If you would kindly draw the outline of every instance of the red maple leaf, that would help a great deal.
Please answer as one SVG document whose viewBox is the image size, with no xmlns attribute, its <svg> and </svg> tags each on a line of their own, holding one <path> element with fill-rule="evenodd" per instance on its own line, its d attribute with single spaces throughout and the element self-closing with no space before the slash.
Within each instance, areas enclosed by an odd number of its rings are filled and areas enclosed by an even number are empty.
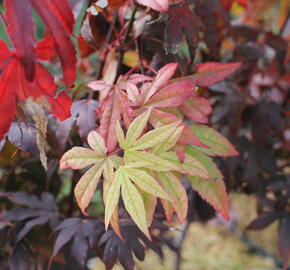
<svg viewBox="0 0 290 270">
<path fill-rule="evenodd" d="M 56 93 L 57 87 L 51 74 L 40 64 L 36 62 L 35 65 L 34 77 L 32 81 L 27 80 L 27 75 L 23 63 L 17 56 L 16 53 L 11 53 L 3 41 L 0 41 L 0 46 L 1 50 L 0 57 L 0 65 L 2 72 L 0 79 L 0 116 L 1 114 L 0 123 L 0 139 L 2 139 L 8 131 L 15 114 L 17 101 L 24 101 L 26 98 L 31 97 L 37 98 L 41 96 L 46 97 L 50 104 L 52 112 L 58 119 L 63 120 L 70 116 L 71 99 L 65 91 L 61 91 L 56 98 L 54 97 Z"/>
</svg>

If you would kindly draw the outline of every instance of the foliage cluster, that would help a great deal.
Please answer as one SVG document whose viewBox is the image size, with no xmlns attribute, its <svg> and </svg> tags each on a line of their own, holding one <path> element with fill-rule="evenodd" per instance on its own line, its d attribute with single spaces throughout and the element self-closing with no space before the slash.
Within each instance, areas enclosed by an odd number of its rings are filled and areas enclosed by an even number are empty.
<svg viewBox="0 0 290 270">
<path fill-rule="evenodd" d="M 86 269 L 88 258 L 99 257 L 110 270 L 117 261 L 126 269 L 134 269 L 134 257 L 144 261 L 146 249 L 153 249 L 162 259 L 162 247 L 164 243 L 179 252 L 174 242 L 167 238 L 166 231 L 184 223 L 209 220 L 217 212 L 226 219 L 230 219 L 230 210 L 226 190 L 257 194 L 259 217 L 247 227 L 253 230 L 261 229 L 279 219 L 279 250 L 286 268 L 290 256 L 289 171 L 289 114 L 289 53 L 287 46 L 289 7 L 285 1 L 243 0 L 101 0 L 95 1 L 69 0 L 5 0 L 1 26 L 7 33 L 0 42 L 0 160 L 1 194 L 0 244 L 1 268 L 14 270 L 50 269 Z M 269 22 L 266 12 L 279 19 L 274 24 Z M 226 137 L 221 134 L 226 134 L 238 149 L 239 153 Z"/>
</svg>

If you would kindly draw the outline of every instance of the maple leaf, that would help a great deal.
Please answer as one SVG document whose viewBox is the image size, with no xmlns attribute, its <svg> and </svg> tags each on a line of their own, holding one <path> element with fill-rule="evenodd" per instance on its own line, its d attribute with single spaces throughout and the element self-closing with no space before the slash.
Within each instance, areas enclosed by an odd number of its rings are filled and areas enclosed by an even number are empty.
<svg viewBox="0 0 290 270">
<path fill-rule="evenodd" d="M 74 190 L 75 196 L 77 200 L 79 206 L 83 213 L 87 215 L 85 211 L 90 202 L 93 198 L 96 189 L 101 177 L 104 172 L 105 166 L 113 166 L 111 161 L 113 160 L 115 156 L 111 156 L 109 157 L 106 155 L 107 151 L 103 138 L 95 131 L 91 131 L 88 136 L 87 140 L 89 145 L 92 148 L 90 149 L 79 147 L 74 147 L 63 155 L 60 161 L 60 169 L 65 169 L 69 168 L 76 169 L 81 169 L 93 165 L 81 178 L 77 184 Z"/>
<path fill-rule="evenodd" d="M 57 226 L 54 231 L 58 232 L 51 257 L 49 262 L 51 263 L 54 257 L 60 250 L 64 245 L 71 241 L 70 252 L 72 256 L 81 267 L 84 267 L 86 260 L 87 256 L 88 248 L 96 248 L 99 240 L 104 230 L 101 220 L 94 219 L 90 220 L 89 219 L 71 218 L 66 219 Z"/>
<path fill-rule="evenodd" d="M 53 196 L 49 193 L 45 192 L 41 194 L 40 198 L 34 195 L 29 195 L 25 193 L 21 192 L 10 192 L 0 194 L 0 196 L 4 196 L 12 202 L 16 204 L 22 205 L 27 207 L 22 207 L 14 208 L 5 213 L 2 217 L 5 220 L 12 222 L 21 222 L 25 221 L 24 226 L 18 232 L 16 236 L 16 244 L 24 238 L 30 231 L 34 227 L 38 225 L 42 225 L 50 221 L 55 222 L 59 215 L 55 201 Z"/>
<path fill-rule="evenodd" d="M 61 91 L 57 97 L 54 97 L 57 89 L 57 87 L 51 74 L 39 63 L 35 63 L 35 75 L 33 81 L 27 81 L 24 68 L 19 59 L 15 55 L 11 53 L 2 41 L 1 45 L 4 49 L 1 59 L 0 66 L 3 66 L 3 71 L 0 78 L 0 95 L 1 99 L 0 106 L 0 111 L 3 117 L 0 120 L 0 139 L 2 139 L 8 131 L 15 114 L 17 101 L 23 101 L 29 97 L 37 98 L 43 96 L 47 99 L 50 104 L 52 113 L 59 119 L 63 120 L 70 116 L 70 107 L 71 103 L 70 98 L 65 91 Z"/>
<path fill-rule="evenodd" d="M 183 77 L 176 79 L 170 81 L 173 82 L 185 80 L 193 80 L 194 83 L 198 86 L 206 87 L 223 80 L 227 77 L 235 72 L 242 64 L 242 62 L 228 63 L 207 62 L 209 63 L 206 63 L 200 64 L 197 66 L 197 70 L 195 74 Z"/>
<path fill-rule="evenodd" d="M 60 1 L 42 0 L 44 1 L 31 0 L 21 1 L 21 4 L 14 0 L 5 0 L 6 13 L 5 17 L 8 24 L 8 32 L 11 38 L 16 51 L 15 54 L 22 65 L 25 72 L 25 76 L 28 81 L 32 81 L 36 75 L 35 72 L 35 66 L 36 62 L 35 55 L 36 42 L 34 38 L 34 23 L 32 15 L 32 7 L 36 10 L 46 25 L 52 38 L 55 48 L 60 60 L 63 70 L 64 82 L 70 86 L 73 84 L 76 74 L 76 53 L 74 45 L 72 41 L 69 37 L 72 33 L 74 22 L 72 11 L 67 0 Z"/>
</svg>

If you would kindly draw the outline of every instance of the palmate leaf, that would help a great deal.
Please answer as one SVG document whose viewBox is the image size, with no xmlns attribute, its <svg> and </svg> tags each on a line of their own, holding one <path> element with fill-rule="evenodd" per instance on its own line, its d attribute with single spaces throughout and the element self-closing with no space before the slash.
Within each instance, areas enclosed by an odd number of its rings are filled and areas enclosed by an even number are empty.
<svg viewBox="0 0 290 270">
<path fill-rule="evenodd" d="M 191 131 L 195 133 L 198 138 L 205 144 L 209 146 L 209 148 L 204 148 L 197 146 L 191 146 L 195 149 L 211 156 L 234 156 L 239 155 L 237 151 L 227 139 L 222 135 L 213 129 L 207 126 L 203 125 L 191 125 L 190 127 Z"/>
<path fill-rule="evenodd" d="M 74 189 L 74 193 L 78 204 L 82 212 L 86 215 L 85 209 L 86 209 L 93 198 L 95 192 L 98 184 L 102 175 L 104 174 L 106 179 L 110 178 L 108 170 L 113 166 L 115 157 L 114 155 L 110 156 L 106 156 L 107 148 L 105 147 L 105 143 L 102 137 L 95 131 L 91 131 L 88 136 L 87 140 L 89 145 L 93 150 L 80 147 L 75 147 L 70 150 L 63 155 L 60 161 L 60 168 L 63 169 L 71 168 L 74 169 L 81 169 L 91 165 L 93 165 L 81 178 Z"/>
<path fill-rule="evenodd" d="M 119 200 L 120 194 L 120 189 L 122 192 L 122 198 L 124 202 L 126 209 L 134 221 L 140 229 L 146 236 L 150 238 L 149 235 L 147 225 L 152 218 L 152 212 L 148 212 L 151 214 L 146 214 L 145 202 L 147 202 L 147 210 L 153 209 L 155 205 L 156 200 L 144 194 L 144 192 L 147 194 L 153 195 L 164 199 L 171 200 L 171 199 L 164 190 L 152 176 L 145 171 L 139 169 L 133 168 L 128 165 L 118 168 L 115 174 L 114 180 L 106 194 L 105 213 L 105 227 L 107 228 L 109 224 L 117 206 Z M 138 187 L 138 188 L 134 185 L 135 183 Z M 139 191 L 140 188 L 143 191 Z M 149 221 L 147 220 L 149 215 Z M 147 199 L 147 201 L 143 200 Z"/>
</svg>

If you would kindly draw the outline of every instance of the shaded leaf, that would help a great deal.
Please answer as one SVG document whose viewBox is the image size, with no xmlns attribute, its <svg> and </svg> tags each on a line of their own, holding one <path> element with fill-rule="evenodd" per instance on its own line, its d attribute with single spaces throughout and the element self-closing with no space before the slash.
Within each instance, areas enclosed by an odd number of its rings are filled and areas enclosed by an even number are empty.
<svg viewBox="0 0 290 270">
<path fill-rule="evenodd" d="M 98 106 L 98 102 L 94 100 L 88 100 L 82 100 L 74 102 L 71 109 L 72 111 L 72 115 L 77 118 L 76 123 L 79 130 L 79 132 L 80 136 L 84 139 L 86 139 L 90 131 L 98 129 L 97 128 L 97 115 L 96 111 Z"/>
<path fill-rule="evenodd" d="M 278 249 L 280 254 L 283 259 L 283 270 L 286 270 L 288 263 L 290 255 L 290 229 L 289 231 L 290 225 L 290 216 L 288 215 L 281 219 L 281 221 L 278 234 Z"/>
<path fill-rule="evenodd" d="M 251 230 L 261 230 L 265 228 L 271 224 L 273 222 L 279 217 L 279 214 L 274 212 L 264 212 L 263 214 L 259 216 L 250 223 L 246 228 L 246 229 Z"/>
</svg>

